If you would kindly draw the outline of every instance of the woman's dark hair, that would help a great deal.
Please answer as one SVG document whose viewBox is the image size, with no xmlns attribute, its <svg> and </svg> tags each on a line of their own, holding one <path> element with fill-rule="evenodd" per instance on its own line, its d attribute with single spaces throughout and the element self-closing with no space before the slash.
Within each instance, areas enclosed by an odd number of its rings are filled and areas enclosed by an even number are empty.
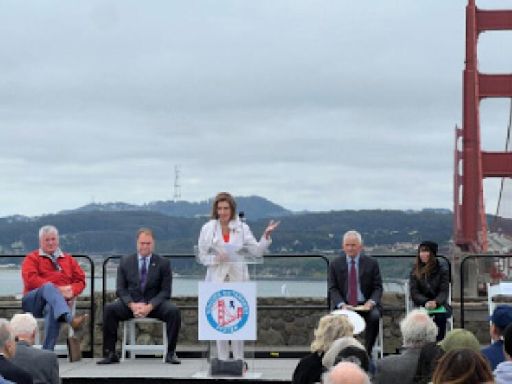
<svg viewBox="0 0 512 384">
<path fill-rule="evenodd" d="M 421 349 L 418 360 L 418 363 L 415 376 L 412 383 L 421 384 L 427 384 L 431 382 L 433 373 L 437 365 L 438 360 L 441 358 L 444 352 L 442 348 L 435 342 L 426 343 Z"/>
<path fill-rule="evenodd" d="M 447 353 L 440 359 L 436 368 L 433 374 L 432 381 L 433 384 L 479 384 L 489 382 L 493 382 L 493 375 L 489 364 L 485 358 L 478 352 L 465 348 L 463 349 L 456 349 Z"/>
<path fill-rule="evenodd" d="M 418 248 L 414 269 L 414 273 L 417 279 L 421 279 L 430 275 L 435 268 L 437 264 L 437 260 L 436 255 L 429 246 L 421 244 Z M 421 251 L 429 252 L 429 258 L 427 263 L 423 263 L 420 258 L 420 253 Z"/>
<path fill-rule="evenodd" d="M 216 196 L 213 203 L 211 214 L 211 218 L 214 219 L 218 219 L 219 217 L 217 212 L 218 204 L 221 202 L 227 202 L 229 205 L 231 209 L 231 215 L 230 219 L 232 220 L 235 219 L 236 215 L 236 203 L 232 195 L 226 192 L 221 192 L 216 195 Z"/>
</svg>

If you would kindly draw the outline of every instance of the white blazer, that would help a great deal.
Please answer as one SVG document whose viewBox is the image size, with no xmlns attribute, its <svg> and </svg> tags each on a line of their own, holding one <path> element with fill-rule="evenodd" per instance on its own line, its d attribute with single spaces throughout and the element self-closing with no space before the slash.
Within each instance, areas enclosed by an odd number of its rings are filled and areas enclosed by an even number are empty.
<svg viewBox="0 0 512 384">
<path fill-rule="evenodd" d="M 249 277 L 247 264 L 242 262 L 238 263 L 234 262 L 227 263 L 218 261 L 216 255 L 210 252 L 212 246 L 221 248 L 225 244 L 222 234 L 222 229 L 219 221 L 212 219 L 202 226 L 198 242 L 198 257 L 200 262 L 207 267 L 206 281 L 217 282 L 222 282 L 227 280 L 232 281 L 248 281 Z M 253 235 L 248 225 L 237 218 L 230 221 L 228 225 L 230 230 L 229 245 L 236 247 L 248 247 L 252 254 L 262 256 L 271 244 L 271 239 L 266 239 L 263 235 L 258 243 Z"/>
</svg>

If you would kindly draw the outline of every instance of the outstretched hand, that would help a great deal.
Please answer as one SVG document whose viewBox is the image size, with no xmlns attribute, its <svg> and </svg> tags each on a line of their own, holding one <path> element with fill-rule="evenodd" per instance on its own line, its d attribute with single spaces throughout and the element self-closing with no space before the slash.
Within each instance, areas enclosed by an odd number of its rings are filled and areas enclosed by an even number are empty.
<svg viewBox="0 0 512 384">
<path fill-rule="evenodd" d="M 280 222 L 281 221 L 277 221 L 271 220 L 270 221 L 266 228 L 264 232 L 264 235 L 266 239 L 269 239 L 273 231 L 279 226 Z"/>
</svg>

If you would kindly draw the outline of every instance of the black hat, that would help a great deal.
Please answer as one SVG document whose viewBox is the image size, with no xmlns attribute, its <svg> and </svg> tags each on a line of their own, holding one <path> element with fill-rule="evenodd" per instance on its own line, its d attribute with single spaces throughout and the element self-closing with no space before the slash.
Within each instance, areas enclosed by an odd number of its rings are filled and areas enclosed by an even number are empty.
<svg viewBox="0 0 512 384">
<path fill-rule="evenodd" d="M 334 364 L 333 366 L 337 365 L 340 362 L 351 362 L 357 365 L 366 372 L 370 371 L 369 370 L 369 359 L 368 355 L 365 350 L 355 346 L 348 346 L 340 351 L 335 358 Z"/>
<path fill-rule="evenodd" d="M 507 326 L 503 335 L 504 339 L 504 349 L 506 353 L 510 356 L 512 356 L 512 324 L 511 324 Z"/>
<path fill-rule="evenodd" d="M 438 251 L 438 244 L 434 242 L 430 241 L 424 241 L 420 243 L 418 247 L 418 253 L 422 247 L 424 247 L 428 248 L 433 255 L 436 256 Z"/>
</svg>

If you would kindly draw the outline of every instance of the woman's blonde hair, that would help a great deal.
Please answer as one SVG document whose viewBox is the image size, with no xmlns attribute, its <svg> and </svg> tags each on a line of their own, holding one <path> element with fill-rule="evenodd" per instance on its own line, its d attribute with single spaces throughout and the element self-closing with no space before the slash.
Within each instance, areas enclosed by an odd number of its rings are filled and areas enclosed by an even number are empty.
<svg viewBox="0 0 512 384">
<path fill-rule="evenodd" d="M 317 327 L 314 332 L 314 339 L 310 346 L 311 352 L 326 352 L 336 339 L 346 336 L 353 336 L 353 331 L 354 329 L 352 324 L 346 316 L 328 314 L 321 318 Z"/>
</svg>

